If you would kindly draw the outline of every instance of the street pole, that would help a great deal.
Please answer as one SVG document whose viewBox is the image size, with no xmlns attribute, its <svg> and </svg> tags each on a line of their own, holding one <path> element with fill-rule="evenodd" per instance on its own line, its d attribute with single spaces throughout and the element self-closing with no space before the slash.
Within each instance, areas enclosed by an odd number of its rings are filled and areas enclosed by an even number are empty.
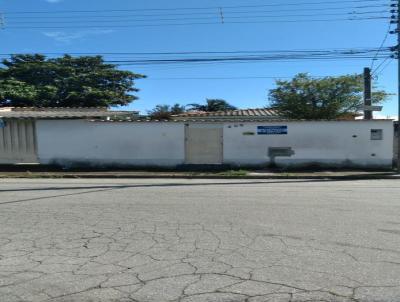
<svg viewBox="0 0 400 302">
<path fill-rule="evenodd" d="M 398 111 L 397 132 L 397 160 L 397 170 L 399 174 L 400 172 L 400 18 L 399 14 L 400 6 L 400 0 L 398 0 L 397 3 L 397 55 L 396 53 L 398 64 Z"/>
<path fill-rule="evenodd" d="M 364 68 L 364 107 L 365 105 L 364 114 L 364 120 L 372 120 L 373 118 L 373 112 L 370 108 L 372 104 L 372 99 L 371 92 L 372 94 L 371 74 L 371 69 L 369 68 Z"/>
<path fill-rule="evenodd" d="M 396 18 L 397 24 L 397 30 L 396 28 L 397 36 L 397 51 L 395 55 L 396 58 L 398 63 L 398 111 L 397 132 L 397 170 L 399 174 L 400 172 L 400 17 L 399 13 L 400 7 L 400 0 L 397 0 L 397 5 L 396 12 L 397 20 Z"/>
<path fill-rule="evenodd" d="M 392 34 L 397 34 L 397 45 L 391 49 L 396 53 L 391 57 L 397 59 L 398 65 L 398 80 L 397 78 L 398 84 L 398 110 L 397 133 L 397 170 L 400 174 L 400 0 L 390 0 L 395 2 L 391 4 L 392 9 L 391 11 L 392 15 L 391 20 L 391 24 L 396 24 L 397 26 L 396 30 L 389 32 Z"/>
</svg>

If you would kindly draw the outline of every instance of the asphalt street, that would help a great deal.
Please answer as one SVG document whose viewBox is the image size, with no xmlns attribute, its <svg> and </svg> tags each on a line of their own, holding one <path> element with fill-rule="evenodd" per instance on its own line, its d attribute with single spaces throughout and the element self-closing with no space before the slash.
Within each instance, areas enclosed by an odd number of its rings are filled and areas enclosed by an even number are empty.
<svg viewBox="0 0 400 302">
<path fill-rule="evenodd" d="M 79 302 L 115 301 L 164 302 L 192 302 L 341 301 L 400 301 L 400 180 L 341 181 L 227 180 L 143 180 L 33 179 L 29 180 L 3 179 L 0 183 L 0 302 L 30 301 Z"/>
</svg>

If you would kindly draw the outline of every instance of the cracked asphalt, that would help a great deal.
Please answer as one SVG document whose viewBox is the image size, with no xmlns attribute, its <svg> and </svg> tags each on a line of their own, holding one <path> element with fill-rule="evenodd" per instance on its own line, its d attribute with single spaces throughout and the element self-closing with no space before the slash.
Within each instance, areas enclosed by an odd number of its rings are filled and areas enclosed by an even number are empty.
<svg viewBox="0 0 400 302">
<path fill-rule="evenodd" d="M 16 180 L 0 180 L 0 302 L 33 301 L 73 302 L 78 301 L 194 302 L 339 301 L 400 301 L 400 182 L 396 180 L 351 181 L 205 180 L 78 180 Z"/>
</svg>

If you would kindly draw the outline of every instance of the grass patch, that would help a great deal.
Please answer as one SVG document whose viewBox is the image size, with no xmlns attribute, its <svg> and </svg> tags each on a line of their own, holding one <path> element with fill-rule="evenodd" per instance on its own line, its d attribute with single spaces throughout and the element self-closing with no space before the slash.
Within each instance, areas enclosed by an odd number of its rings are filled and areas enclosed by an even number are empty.
<svg viewBox="0 0 400 302">
<path fill-rule="evenodd" d="M 246 170 L 228 170 L 230 171 L 226 171 L 222 172 L 216 174 L 220 176 L 238 177 L 243 176 L 247 176 L 249 172 Z"/>
</svg>

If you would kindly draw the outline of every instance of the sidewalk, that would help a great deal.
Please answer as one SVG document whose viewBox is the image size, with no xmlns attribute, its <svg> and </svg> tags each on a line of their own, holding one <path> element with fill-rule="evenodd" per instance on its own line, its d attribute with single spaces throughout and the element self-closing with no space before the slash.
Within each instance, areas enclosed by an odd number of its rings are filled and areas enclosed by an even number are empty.
<svg viewBox="0 0 400 302">
<path fill-rule="evenodd" d="M 0 178 L 74 178 L 78 179 L 99 178 L 119 178 L 123 179 L 158 178 L 178 178 L 201 179 L 318 179 L 345 180 L 368 179 L 400 179 L 400 175 L 395 172 L 375 171 L 323 171 L 311 172 L 309 171 L 297 172 L 248 171 L 241 170 L 237 171 L 236 170 L 221 172 L 165 172 L 143 171 L 90 171 L 84 172 L 62 171 L 52 171 L 48 172 L 40 171 L 36 171 L 32 172 L 28 171 L 0 171 Z"/>
</svg>

